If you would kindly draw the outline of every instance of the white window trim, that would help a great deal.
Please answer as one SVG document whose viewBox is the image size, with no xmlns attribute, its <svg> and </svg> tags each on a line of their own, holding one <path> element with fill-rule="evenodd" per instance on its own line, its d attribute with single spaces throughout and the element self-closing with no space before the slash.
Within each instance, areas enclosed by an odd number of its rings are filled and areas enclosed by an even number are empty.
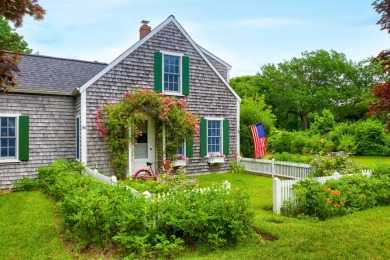
<svg viewBox="0 0 390 260">
<path fill-rule="evenodd" d="M 213 152 L 209 152 L 208 147 L 208 121 L 220 121 L 221 131 L 221 143 L 220 148 L 221 146 L 221 152 L 219 153 L 223 154 L 223 129 L 223 122 L 225 118 L 211 117 L 205 117 L 207 125 L 206 126 L 206 134 L 207 134 L 206 138 L 207 156 L 205 157 L 209 158 L 210 157 L 210 153 L 212 153 Z"/>
<path fill-rule="evenodd" d="M 18 159 L 19 157 L 19 126 L 18 121 L 19 123 L 19 116 L 20 118 L 21 114 L 6 114 L 0 113 L 0 118 L 3 117 L 9 117 L 16 118 L 16 123 L 15 121 L 16 128 L 15 126 L 16 131 L 16 135 L 15 150 L 15 158 L 11 158 L 3 159 L 0 157 L 0 164 L 3 163 L 17 163 L 22 162 Z"/>
<path fill-rule="evenodd" d="M 183 89 L 182 88 L 183 84 L 182 69 L 182 57 L 185 55 L 181 53 L 177 53 L 166 51 L 161 50 L 160 52 L 163 54 L 162 57 L 162 82 L 163 84 L 162 89 L 162 93 L 166 94 L 164 95 L 181 96 L 185 96 L 181 93 L 183 93 Z M 164 56 L 166 55 L 179 57 L 179 92 L 165 91 L 164 84 L 164 77 L 165 69 Z"/>
</svg>

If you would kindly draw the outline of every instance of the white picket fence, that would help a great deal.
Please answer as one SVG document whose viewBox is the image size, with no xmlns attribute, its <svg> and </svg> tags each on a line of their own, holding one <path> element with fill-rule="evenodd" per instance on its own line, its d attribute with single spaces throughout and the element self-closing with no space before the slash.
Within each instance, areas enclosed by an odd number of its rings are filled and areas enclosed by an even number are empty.
<svg viewBox="0 0 390 260">
<path fill-rule="evenodd" d="M 112 176 L 110 177 L 99 173 L 97 169 L 93 170 L 87 167 L 84 173 L 90 175 L 96 179 L 100 181 L 108 184 L 112 186 L 118 185 L 117 184 L 117 180 L 116 176 Z M 229 189 L 231 188 L 231 184 L 227 181 L 226 181 L 222 184 L 221 188 L 225 189 Z M 131 194 L 136 195 L 136 194 L 140 194 L 140 192 L 127 186 L 125 186 L 127 190 L 130 190 Z M 210 189 L 212 188 L 200 188 L 194 191 L 202 193 L 208 191 L 212 190 Z M 149 198 L 153 196 L 153 194 L 148 191 L 144 191 L 142 194 L 146 197 Z M 158 193 L 157 198 L 161 198 L 166 196 L 170 194 L 168 193 L 164 194 L 163 192 L 163 194 L 159 194 Z"/>
<path fill-rule="evenodd" d="M 114 175 L 110 177 L 99 173 L 97 169 L 91 170 L 93 169 L 87 168 L 86 169 L 84 173 L 90 175 L 96 179 L 100 181 L 108 184 L 112 186 L 118 185 L 117 184 L 117 179 Z M 138 191 L 127 186 L 124 187 L 128 190 L 130 190 L 131 194 L 135 195 L 140 193 Z M 151 195 L 152 194 L 147 191 L 146 190 L 143 194 L 148 197 L 151 196 Z"/>
<path fill-rule="evenodd" d="M 275 177 L 273 180 L 273 211 L 278 214 L 280 214 L 280 210 L 282 207 L 284 202 L 289 200 L 294 201 L 295 199 L 295 194 L 292 187 L 295 183 L 299 181 L 299 179 L 291 180 L 280 180 L 279 178 Z M 315 178 L 313 178 L 322 184 L 329 180 L 333 179 L 338 180 L 342 175 L 336 172 L 335 175 Z M 370 170 L 364 170 L 363 169 L 362 174 L 367 176 L 370 177 L 372 173 Z"/>
<path fill-rule="evenodd" d="M 309 170 L 311 166 L 308 164 L 289 162 L 275 161 L 274 159 L 270 160 L 257 159 L 245 158 L 240 158 L 239 161 L 245 168 L 249 172 L 262 174 L 266 175 L 270 175 L 273 177 L 277 177 L 275 176 L 293 179 L 298 179 L 305 178 L 309 175 Z"/>
</svg>

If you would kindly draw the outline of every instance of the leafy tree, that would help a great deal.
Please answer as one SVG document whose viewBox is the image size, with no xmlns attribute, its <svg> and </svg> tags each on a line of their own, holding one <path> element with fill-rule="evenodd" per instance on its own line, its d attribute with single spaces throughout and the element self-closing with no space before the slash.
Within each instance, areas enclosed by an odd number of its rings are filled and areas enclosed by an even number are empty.
<svg viewBox="0 0 390 260">
<path fill-rule="evenodd" d="M 16 31 L 16 29 L 12 28 L 9 24 L 4 18 L 0 17 L 0 48 L 3 50 L 26 53 L 32 53 L 32 49 L 28 48 L 28 44 L 23 38 L 23 36 L 19 35 Z"/>
<path fill-rule="evenodd" d="M 14 23 L 15 27 L 21 27 L 23 22 L 23 17 L 26 15 L 32 16 L 36 20 L 41 20 L 44 18 L 45 10 L 38 4 L 38 0 L 2 0 L 0 3 L 0 15 L 6 19 Z"/>
<path fill-rule="evenodd" d="M 369 110 L 368 115 L 374 115 L 384 119 L 388 127 L 389 132 L 390 130 L 390 81 L 378 83 L 377 85 L 371 92 L 375 97 L 376 99 L 370 102 Z M 373 2 L 374 9 L 381 15 L 380 20 L 376 23 L 381 26 L 381 30 L 387 30 L 388 33 L 390 33 L 390 4 L 388 0 L 377 0 Z M 390 70 L 390 50 L 384 50 L 373 60 L 378 62 L 382 65 L 384 74 L 389 74 Z"/>
<path fill-rule="evenodd" d="M 390 82 L 385 82 L 387 83 L 382 83 L 377 85 L 371 92 L 376 98 L 375 100 L 370 103 L 369 111 L 368 115 L 375 115 L 385 119 L 389 132 L 390 130 Z"/>
<path fill-rule="evenodd" d="M 18 65 L 20 58 L 20 52 L 31 53 L 32 50 L 27 47 L 27 43 L 23 39 L 23 37 L 17 34 L 8 24 L 7 20 L 13 22 L 15 27 L 20 27 L 22 24 L 24 15 L 31 15 L 34 19 L 39 20 L 43 19 L 45 11 L 38 3 L 37 5 L 38 0 L 1 0 L 0 3 L 0 67 L 0 93 L 6 93 L 9 89 L 17 86 L 14 76 L 14 74 L 19 72 Z"/>
<path fill-rule="evenodd" d="M 303 52 L 302 57 L 276 64 L 269 64 L 262 66 L 260 71 L 257 75 L 258 79 L 257 81 L 260 93 L 265 93 L 265 102 L 273 107 L 273 112 L 277 117 L 278 121 L 277 125 L 280 127 L 286 120 L 292 114 L 299 118 L 301 129 L 306 130 L 308 126 L 308 116 L 315 112 L 321 111 L 324 109 L 328 109 L 335 113 L 343 107 L 353 107 L 367 99 L 367 95 L 372 87 L 374 82 L 380 80 L 381 76 L 377 68 L 372 68 L 378 64 L 370 64 L 366 62 L 354 63 L 346 58 L 345 54 L 334 51 L 317 50 L 312 52 Z"/>
<path fill-rule="evenodd" d="M 253 97 L 247 97 L 243 98 L 242 103 L 240 109 L 240 148 L 242 155 L 245 157 L 254 158 L 254 147 L 253 140 L 250 129 L 250 126 L 257 124 L 261 122 L 263 123 L 266 134 L 268 135 L 272 132 L 274 127 L 274 123 L 276 119 L 272 112 L 271 107 L 265 104 L 264 97 L 263 95 L 255 98 Z"/>
<path fill-rule="evenodd" d="M 256 81 L 257 77 L 247 75 L 249 76 L 244 76 L 233 78 L 229 82 L 232 87 L 241 98 L 250 97 L 256 97 L 258 94 L 258 85 Z"/>
</svg>

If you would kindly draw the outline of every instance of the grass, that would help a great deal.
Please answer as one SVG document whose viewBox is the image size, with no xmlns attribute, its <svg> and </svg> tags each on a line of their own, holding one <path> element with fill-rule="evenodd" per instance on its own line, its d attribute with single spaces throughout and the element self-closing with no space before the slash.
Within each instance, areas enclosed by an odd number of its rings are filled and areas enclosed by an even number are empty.
<svg viewBox="0 0 390 260">
<path fill-rule="evenodd" d="M 376 166 L 374 165 L 383 164 L 390 165 L 390 156 L 385 157 L 375 156 L 352 156 L 351 158 L 357 162 L 363 164 L 366 168 L 371 169 L 374 167 Z"/>
<path fill-rule="evenodd" d="M 214 174 L 199 176 L 201 186 L 207 186 L 213 183 L 220 184 L 226 180 L 230 181 L 233 187 L 245 190 L 250 193 L 252 206 L 256 213 L 255 226 L 279 238 L 273 242 L 260 241 L 256 243 L 244 243 L 235 249 L 212 252 L 205 255 L 184 255 L 182 259 L 251 259 L 280 259 L 284 258 L 293 259 L 338 259 L 342 258 L 353 259 L 388 259 L 390 248 L 390 206 L 384 207 L 378 207 L 325 221 L 302 220 L 275 215 L 272 211 L 272 179 L 267 177 L 243 174 Z"/>
<path fill-rule="evenodd" d="M 38 190 L 33 192 L 19 192 L 0 194 L 0 259 L 71 259 L 61 242 L 54 223 L 54 211 L 52 203 Z"/>
</svg>

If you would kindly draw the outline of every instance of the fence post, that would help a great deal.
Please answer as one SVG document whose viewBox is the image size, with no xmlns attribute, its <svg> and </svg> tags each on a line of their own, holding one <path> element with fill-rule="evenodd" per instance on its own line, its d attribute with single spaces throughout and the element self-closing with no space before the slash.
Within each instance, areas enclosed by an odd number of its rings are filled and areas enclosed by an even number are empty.
<svg viewBox="0 0 390 260">
<path fill-rule="evenodd" d="M 271 168 L 272 178 L 274 178 L 275 170 L 275 165 L 274 164 L 275 160 L 274 157 L 271 161 Z"/>
<path fill-rule="evenodd" d="M 111 185 L 114 186 L 117 184 L 117 178 L 114 174 L 110 179 L 111 179 Z"/>
<path fill-rule="evenodd" d="M 336 180 L 337 180 L 341 177 L 340 173 L 336 172 L 333 174 L 333 178 Z"/>
<path fill-rule="evenodd" d="M 281 202 L 281 183 L 280 179 L 276 177 L 276 178 L 273 179 L 273 210 L 276 214 L 280 214 Z"/>
</svg>

